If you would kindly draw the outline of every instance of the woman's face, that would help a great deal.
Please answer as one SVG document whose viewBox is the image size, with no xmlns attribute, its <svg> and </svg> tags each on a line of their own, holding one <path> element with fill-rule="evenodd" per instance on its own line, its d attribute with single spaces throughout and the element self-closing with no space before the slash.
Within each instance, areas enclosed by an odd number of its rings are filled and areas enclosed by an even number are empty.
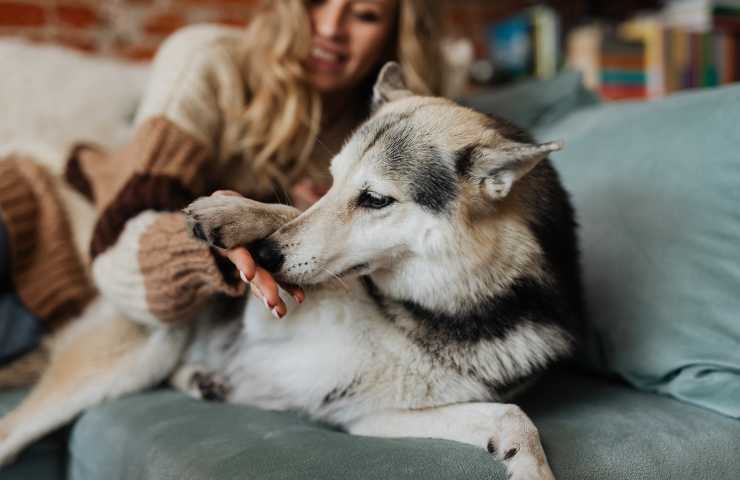
<svg viewBox="0 0 740 480">
<path fill-rule="evenodd" d="M 307 65 L 310 77 L 315 88 L 322 93 L 338 92 L 356 87 L 365 79 L 366 75 L 384 59 L 398 14 L 398 0 L 312 0 L 307 3 L 313 31 L 313 49 Z"/>
</svg>

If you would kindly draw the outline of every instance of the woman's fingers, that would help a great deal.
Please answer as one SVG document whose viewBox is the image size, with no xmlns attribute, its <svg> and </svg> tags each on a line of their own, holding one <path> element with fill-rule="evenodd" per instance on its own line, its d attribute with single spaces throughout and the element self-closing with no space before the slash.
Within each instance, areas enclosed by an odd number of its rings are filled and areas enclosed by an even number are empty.
<svg viewBox="0 0 740 480">
<path fill-rule="evenodd" d="M 252 285 L 257 287 L 261 294 L 267 308 L 271 310 L 274 315 L 279 318 L 283 317 L 287 312 L 287 307 L 279 295 L 279 288 L 277 283 L 269 272 L 258 266 L 256 272 L 254 279 L 251 282 Z"/>
<path fill-rule="evenodd" d="M 256 273 L 257 267 L 256 263 L 247 249 L 242 247 L 238 247 L 224 252 L 225 254 L 238 269 L 244 281 L 251 282 L 254 278 Z"/>
<path fill-rule="evenodd" d="M 291 285 L 285 285 L 281 284 L 281 287 L 289 293 L 290 293 L 294 300 L 299 304 L 303 303 L 305 299 L 305 292 L 299 287 Z"/>
</svg>

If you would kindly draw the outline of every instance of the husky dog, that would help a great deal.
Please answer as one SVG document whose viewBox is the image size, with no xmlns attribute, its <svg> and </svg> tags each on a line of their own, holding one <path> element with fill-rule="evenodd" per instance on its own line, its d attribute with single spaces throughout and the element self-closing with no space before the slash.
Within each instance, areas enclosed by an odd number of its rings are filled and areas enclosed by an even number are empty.
<svg viewBox="0 0 740 480">
<path fill-rule="evenodd" d="M 398 64 L 387 64 L 375 86 L 374 115 L 356 131 L 332 162 L 333 186 L 321 200 L 303 213 L 284 206 L 268 206 L 239 197 L 209 197 L 196 200 L 185 211 L 195 236 L 223 249 L 251 243 L 254 255 L 279 281 L 304 286 L 308 299 L 300 305 L 291 302 L 288 316 L 278 321 L 253 296 L 247 301 L 242 322 L 219 319 L 212 310 L 187 327 L 150 329 L 135 325 L 100 300 L 60 340 L 44 378 L 23 404 L 0 423 L 0 459 L 6 461 L 29 442 L 99 401 L 154 385 L 170 374 L 174 385 L 198 397 L 215 398 L 271 409 L 293 409 L 338 425 L 353 434 L 389 437 L 434 437 L 467 443 L 487 450 L 504 463 L 513 479 L 554 479 L 532 421 L 517 406 L 504 402 L 511 392 L 550 365 L 573 353 L 582 311 L 574 217 L 571 205 L 547 156 L 562 146 L 558 143 L 534 144 L 526 134 L 510 125 L 439 98 L 414 96 L 404 85 Z M 101 372 L 100 361 L 110 366 Z"/>
</svg>

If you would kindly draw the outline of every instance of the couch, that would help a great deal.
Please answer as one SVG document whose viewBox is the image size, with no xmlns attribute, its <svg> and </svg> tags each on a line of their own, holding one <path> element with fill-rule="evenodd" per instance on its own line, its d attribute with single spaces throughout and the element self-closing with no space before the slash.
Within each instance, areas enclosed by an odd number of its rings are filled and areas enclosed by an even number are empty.
<svg viewBox="0 0 740 480">
<path fill-rule="evenodd" d="M 492 94 L 477 95 L 462 100 L 473 107 L 510 118 L 545 140 L 563 138 L 567 149 L 554 157 L 579 213 L 590 320 L 590 349 L 573 365 L 551 371 L 518 401 L 537 426 L 557 479 L 737 480 L 740 476 L 740 416 L 735 405 L 740 369 L 740 329 L 737 305 L 724 291 L 740 293 L 740 254 L 727 252 L 723 241 L 740 245 L 740 231 L 719 231 L 717 242 L 695 246 L 688 242 L 677 252 L 672 251 L 665 211 L 651 219 L 652 205 L 679 204 L 664 191 L 667 169 L 685 181 L 714 181 L 691 169 L 685 176 L 674 173 L 692 162 L 676 162 L 674 156 L 700 148 L 709 157 L 729 158 L 721 175 L 727 204 L 724 220 L 739 220 L 733 212 L 740 212 L 740 147 L 731 156 L 727 150 L 740 142 L 740 128 L 740 86 L 686 94 L 652 104 L 604 105 L 581 87 L 578 75 L 567 73 L 547 82 L 533 82 Z M 106 403 L 88 411 L 68 427 L 49 435 L 24 452 L 15 464 L 0 471 L 0 480 L 231 479 L 505 479 L 505 470 L 484 451 L 453 442 L 430 439 L 385 439 L 354 437 L 289 412 L 268 412 L 248 407 L 200 402 L 164 387 Z M 78 74 L 56 79 L 55 90 L 39 88 L 34 115 L 24 110 L 25 120 L 38 129 L 31 146 L 19 141 L 13 128 L 0 127 L 0 143 L 18 149 L 29 148 L 55 168 L 68 134 L 114 147 L 126 139 L 134 106 L 145 84 L 146 68 L 93 60 L 52 48 L 36 49 L 38 62 L 22 54 L 29 45 L 0 43 L 0 57 L 16 56 L 28 76 L 51 63 L 75 65 Z M 701 323 L 685 318 L 660 300 L 690 287 L 713 315 Z M 700 263 L 680 274 L 670 270 L 673 264 L 702 258 L 711 266 L 713 251 L 729 256 L 718 259 L 726 268 L 703 272 Z M 651 131 L 660 131 L 676 142 L 649 149 L 649 158 L 634 161 L 651 142 Z M 111 86 L 107 92 L 87 90 L 82 111 L 79 99 L 63 92 L 80 92 L 78 83 L 83 76 L 87 85 Z M 13 407 L 25 391 L 0 392 L 0 414 Z M 74 111 L 77 124 L 62 135 L 54 129 Z M 92 121 L 86 117 L 97 99 L 107 108 Z M 694 189 L 692 195 L 717 194 L 714 184 Z M 660 288 L 635 284 L 636 279 L 660 283 Z M 719 339 L 700 347 L 717 330 Z M 671 254 L 669 265 L 657 260 L 665 254 Z M 704 219 L 712 232 L 717 230 L 710 218 Z M 676 188 L 682 183 L 674 178 L 667 184 Z M 625 233 L 624 237 L 610 233 L 609 227 Z M 688 342 L 687 349 L 672 350 Z M 698 168 L 712 168 L 711 161 Z"/>
</svg>

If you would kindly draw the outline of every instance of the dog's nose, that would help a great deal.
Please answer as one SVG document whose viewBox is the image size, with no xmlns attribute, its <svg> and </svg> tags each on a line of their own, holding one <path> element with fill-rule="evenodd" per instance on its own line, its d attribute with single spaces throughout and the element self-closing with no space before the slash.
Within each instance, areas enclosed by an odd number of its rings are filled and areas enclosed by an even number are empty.
<svg viewBox="0 0 740 480">
<path fill-rule="evenodd" d="M 255 241 L 249 248 L 249 250 L 256 262 L 262 267 L 268 271 L 273 273 L 278 271 L 283 265 L 285 258 L 276 242 L 269 239 Z"/>
</svg>

